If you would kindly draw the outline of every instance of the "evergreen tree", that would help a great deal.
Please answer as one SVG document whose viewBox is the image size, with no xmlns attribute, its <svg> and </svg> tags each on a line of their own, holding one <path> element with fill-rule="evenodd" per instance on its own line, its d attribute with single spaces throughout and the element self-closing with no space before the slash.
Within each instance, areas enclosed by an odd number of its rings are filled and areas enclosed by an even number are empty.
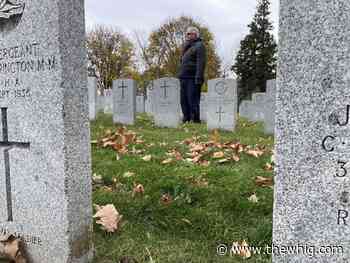
<svg viewBox="0 0 350 263">
<path fill-rule="evenodd" d="M 241 42 L 240 49 L 235 59 L 235 62 L 231 69 L 236 73 L 238 82 L 238 87 L 239 101 L 250 98 L 252 93 L 257 92 L 264 92 L 266 89 L 266 80 L 272 79 L 276 77 L 276 61 L 277 45 L 271 32 L 273 30 L 273 26 L 269 19 L 270 13 L 270 0 L 258 0 L 258 5 L 256 14 L 254 16 L 253 20 L 248 26 L 250 30 L 248 34 Z"/>
</svg>

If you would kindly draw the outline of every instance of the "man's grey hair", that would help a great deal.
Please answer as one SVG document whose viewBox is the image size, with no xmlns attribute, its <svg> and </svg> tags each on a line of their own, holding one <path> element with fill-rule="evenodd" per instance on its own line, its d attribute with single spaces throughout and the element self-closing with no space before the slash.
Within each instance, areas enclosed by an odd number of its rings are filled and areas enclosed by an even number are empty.
<svg viewBox="0 0 350 263">
<path fill-rule="evenodd" d="M 197 37 L 200 37 L 200 32 L 198 28 L 193 26 L 189 27 L 188 27 L 186 31 L 186 33 L 195 33 Z"/>
</svg>

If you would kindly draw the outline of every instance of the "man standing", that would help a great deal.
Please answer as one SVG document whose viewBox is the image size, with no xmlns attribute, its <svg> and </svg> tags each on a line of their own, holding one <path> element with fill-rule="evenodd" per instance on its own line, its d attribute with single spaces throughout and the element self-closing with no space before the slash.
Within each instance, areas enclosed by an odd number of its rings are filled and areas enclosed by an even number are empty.
<svg viewBox="0 0 350 263">
<path fill-rule="evenodd" d="M 204 74 L 206 63 L 206 52 L 205 47 L 202 40 L 199 36 L 199 32 L 198 28 L 194 27 L 189 27 L 186 32 L 186 42 L 183 49 L 181 59 L 181 64 L 180 71 L 178 76 L 180 80 L 181 86 L 181 105 L 184 118 L 183 117 L 183 122 L 187 122 L 192 121 L 196 123 L 200 123 L 200 103 L 201 87 L 204 81 Z"/>
</svg>

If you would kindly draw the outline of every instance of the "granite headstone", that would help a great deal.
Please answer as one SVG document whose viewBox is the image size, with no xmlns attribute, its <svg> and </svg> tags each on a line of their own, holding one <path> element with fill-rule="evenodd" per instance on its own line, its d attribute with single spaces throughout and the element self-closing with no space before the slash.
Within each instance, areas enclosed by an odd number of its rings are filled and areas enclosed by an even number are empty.
<svg viewBox="0 0 350 263">
<path fill-rule="evenodd" d="M 156 126 L 174 128 L 178 127 L 181 122 L 180 97 L 180 81 L 175 78 L 162 78 L 154 81 L 154 87 L 153 94 L 155 102 L 155 112 L 154 117 Z"/>
<path fill-rule="evenodd" d="M 234 131 L 235 130 L 237 115 L 237 87 L 235 79 L 213 79 L 208 81 L 208 92 L 207 103 L 208 107 L 207 114 L 207 124 L 208 130 L 219 129 L 230 131 Z"/>
<path fill-rule="evenodd" d="M 0 171 L 0 235 L 11 234 L 23 240 L 26 246 L 29 262 L 38 263 L 81 263 L 90 262 L 92 255 L 92 217 L 91 184 L 90 140 L 87 75 L 87 59 L 85 45 L 84 0 L 70 1 L 18 1 L 2 1 L 0 8 Z M 4 8 L 14 2 L 17 8 L 14 12 L 4 12 Z"/>
<path fill-rule="evenodd" d="M 128 125 L 132 125 L 135 123 L 136 113 L 136 91 L 137 89 L 135 80 L 129 79 L 119 79 L 114 81 L 113 82 L 113 99 L 114 103 L 113 108 L 114 109 L 113 116 L 113 123 L 119 123 Z"/>
<path fill-rule="evenodd" d="M 329 1 L 309 0 L 280 0 L 279 57 L 277 76 L 276 160 L 275 191 L 273 225 L 273 240 L 275 248 L 273 263 L 290 262 L 317 263 L 323 262 L 345 263 L 350 261 L 350 164 L 350 125 L 349 120 L 350 106 L 350 1 L 346 0 Z M 294 248 L 299 252 L 287 253 L 280 248 Z"/>
</svg>

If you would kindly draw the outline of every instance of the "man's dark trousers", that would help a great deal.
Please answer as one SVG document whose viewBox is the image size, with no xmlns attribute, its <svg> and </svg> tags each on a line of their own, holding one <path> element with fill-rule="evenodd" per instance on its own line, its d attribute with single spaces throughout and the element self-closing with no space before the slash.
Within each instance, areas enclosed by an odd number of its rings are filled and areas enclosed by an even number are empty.
<svg viewBox="0 0 350 263">
<path fill-rule="evenodd" d="M 184 122 L 191 121 L 196 122 L 200 122 L 200 103 L 201 89 L 201 85 L 199 85 L 195 83 L 195 79 L 181 79 L 181 103 L 182 111 L 184 116 L 183 120 Z"/>
</svg>

